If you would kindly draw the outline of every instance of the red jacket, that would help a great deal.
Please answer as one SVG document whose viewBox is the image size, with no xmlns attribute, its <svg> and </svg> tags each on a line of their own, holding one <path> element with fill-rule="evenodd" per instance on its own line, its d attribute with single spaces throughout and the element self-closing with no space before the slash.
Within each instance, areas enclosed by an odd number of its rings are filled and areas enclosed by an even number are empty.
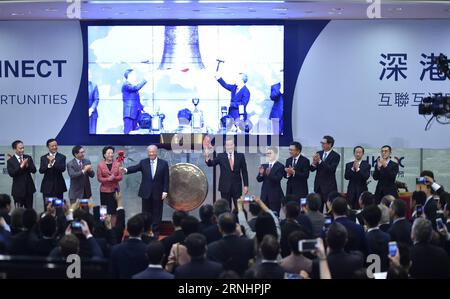
<svg viewBox="0 0 450 299">
<path fill-rule="evenodd" d="M 119 183 L 122 179 L 122 175 L 120 171 L 120 163 L 116 161 L 113 161 L 112 168 L 110 172 L 105 161 L 100 161 L 97 167 L 97 178 L 100 183 L 100 192 L 111 193 L 115 191 L 119 187 Z M 112 176 L 114 177 L 112 181 L 107 180 Z"/>
</svg>

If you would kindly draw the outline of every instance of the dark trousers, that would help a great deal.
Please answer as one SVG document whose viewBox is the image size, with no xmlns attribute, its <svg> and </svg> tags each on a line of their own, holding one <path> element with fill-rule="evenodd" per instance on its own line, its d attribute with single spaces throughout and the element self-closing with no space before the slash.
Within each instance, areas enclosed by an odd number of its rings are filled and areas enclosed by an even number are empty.
<svg viewBox="0 0 450 299">
<path fill-rule="evenodd" d="M 271 198 L 265 197 L 267 198 L 262 198 L 262 200 L 267 207 L 274 212 L 276 212 L 278 217 L 280 215 L 281 205 L 281 198 L 273 199 L 275 198 Z"/>
<path fill-rule="evenodd" d="M 92 134 L 96 134 L 97 124 L 97 117 L 92 117 L 92 115 L 89 119 L 89 133 Z"/>
<path fill-rule="evenodd" d="M 321 212 L 327 212 L 323 210 L 325 209 L 323 208 L 326 208 L 326 201 L 327 203 L 329 193 L 332 193 L 330 192 L 324 192 L 321 190 L 320 189 L 318 193 L 320 194 L 322 201 L 322 203 L 320 209 Z"/>
<path fill-rule="evenodd" d="M 123 119 L 124 121 L 124 134 L 129 134 L 130 132 L 130 131 L 138 129 L 137 128 L 137 120 L 135 119 L 129 118 L 127 117 Z"/>
<path fill-rule="evenodd" d="M 162 221 L 163 203 L 162 198 L 161 200 L 162 195 L 156 195 L 156 196 L 152 194 L 150 198 L 142 199 L 142 212 L 151 214 L 152 218 L 152 230 L 155 235 L 155 236 L 159 236 L 159 230 L 160 222 Z"/>
<path fill-rule="evenodd" d="M 32 209 L 33 207 L 33 194 L 29 195 L 27 195 L 23 197 L 18 197 L 14 196 L 14 200 L 16 208 L 17 207 L 22 207 L 26 209 Z"/>
<path fill-rule="evenodd" d="M 237 201 L 240 197 L 241 195 L 234 194 L 230 192 L 221 192 L 221 198 L 227 200 L 229 202 L 230 210 L 232 210 L 232 203 L 234 204 L 234 208 L 238 209 L 237 208 Z"/>
<path fill-rule="evenodd" d="M 54 194 L 56 193 L 48 194 L 44 194 L 43 192 L 42 196 L 43 194 L 43 202 L 44 210 L 45 212 L 48 204 L 46 200 L 46 198 L 52 198 L 50 197 L 61 199 L 63 199 L 63 195 L 62 193 L 60 194 Z"/>
</svg>

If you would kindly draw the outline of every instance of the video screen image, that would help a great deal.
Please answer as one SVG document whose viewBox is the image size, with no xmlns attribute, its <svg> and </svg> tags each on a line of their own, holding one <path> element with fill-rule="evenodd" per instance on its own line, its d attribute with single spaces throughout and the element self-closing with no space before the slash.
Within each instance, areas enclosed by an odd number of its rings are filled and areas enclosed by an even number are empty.
<svg viewBox="0 0 450 299">
<path fill-rule="evenodd" d="M 102 135 L 121 134 L 201 133 L 218 134 L 253 134 L 262 135 L 283 133 L 283 85 L 284 27 L 279 25 L 181 26 L 124 26 L 88 26 L 88 55 L 89 133 Z"/>
</svg>

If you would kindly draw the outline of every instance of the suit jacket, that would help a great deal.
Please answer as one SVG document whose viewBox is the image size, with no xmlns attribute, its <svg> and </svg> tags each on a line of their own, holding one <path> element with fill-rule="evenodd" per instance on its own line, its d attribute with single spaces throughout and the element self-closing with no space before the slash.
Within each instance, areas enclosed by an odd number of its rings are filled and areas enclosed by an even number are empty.
<svg viewBox="0 0 450 299">
<path fill-rule="evenodd" d="M 157 163 L 154 178 L 152 178 L 151 169 L 151 165 L 150 160 L 151 159 L 147 158 L 140 161 L 137 165 L 127 168 L 127 174 L 135 173 L 139 171 L 142 175 L 142 178 L 138 194 L 142 199 L 149 199 L 153 197 L 156 198 L 161 199 L 163 192 L 168 192 L 169 186 L 169 169 L 168 162 L 162 159 L 157 158 Z"/>
<path fill-rule="evenodd" d="M 219 153 L 216 158 L 208 160 L 206 163 L 209 167 L 213 166 L 220 165 L 219 192 L 230 193 L 233 195 L 240 196 L 242 195 L 242 182 L 243 180 L 244 186 L 248 186 L 248 176 L 247 167 L 245 159 L 245 155 L 242 153 L 237 153 L 235 150 L 234 155 L 234 166 L 232 171 L 230 165 L 227 153 Z"/>
<path fill-rule="evenodd" d="M 250 269 L 246 272 L 245 277 L 245 278 L 252 279 L 284 279 L 285 270 L 277 263 L 261 263 Z"/>
<path fill-rule="evenodd" d="M 214 225 L 207 228 L 200 232 L 205 236 L 207 240 L 207 244 L 209 244 L 215 241 L 222 239 L 222 235 L 217 224 Z"/>
<path fill-rule="evenodd" d="M 113 246 L 110 259 L 111 263 L 111 271 L 113 278 L 130 279 L 134 275 L 145 270 L 148 266 L 148 261 L 146 256 L 147 246 L 145 243 L 140 240 L 136 239 L 130 239 L 122 243 Z"/>
<path fill-rule="evenodd" d="M 208 259 L 201 257 L 203 258 L 191 258 L 190 262 L 184 265 L 180 266 L 176 268 L 174 274 L 177 279 L 218 279 L 223 270 L 223 268 L 221 264 L 207 260 Z"/>
<path fill-rule="evenodd" d="M 90 81 L 89 80 L 88 86 L 88 90 L 89 108 L 93 108 L 93 112 L 91 115 L 92 118 L 98 118 L 97 105 L 98 107 L 99 101 L 99 95 L 98 86 L 92 82 Z"/>
<path fill-rule="evenodd" d="M 381 261 L 381 272 L 387 272 L 389 265 L 388 252 L 389 254 L 388 246 L 390 239 L 390 235 L 386 233 L 379 229 L 375 229 L 366 233 L 367 246 L 368 250 L 368 254 L 376 254 L 380 257 Z"/>
<path fill-rule="evenodd" d="M 436 201 L 434 198 L 430 198 L 430 199 L 426 201 L 424 206 L 423 209 L 424 212 L 428 220 L 430 220 L 432 223 L 434 228 L 436 228 L 435 219 L 436 221 L 437 215 L 437 210 L 438 210 Z"/>
<path fill-rule="evenodd" d="M 235 235 L 231 235 L 227 236 L 224 236 L 223 239 L 214 242 L 208 245 L 208 249 L 207 253 L 208 259 L 222 264 L 225 270 L 232 270 L 242 276 L 248 268 L 249 262 L 255 256 L 254 251 L 254 241 L 245 237 L 239 237 Z"/>
<path fill-rule="evenodd" d="M 412 244 L 411 237 L 411 230 L 412 226 L 410 222 L 404 218 L 393 223 L 392 224 L 388 231 L 391 240 L 394 241 L 399 242 L 410 245 Z"/>
<path fill-rule="evenodd" d="M 161 268 L 152 268 L 148 267 L 147 269 L 139 273 L 132 276 L 132 279 L 174 279 L 175 276 L 172 274 L 167 272 Z"/>
<path fill-rule="evenodd" d="M 349 181 L 347 189 L 347 199 L 351 204 L 352 207 L 354 207 L 358 201 L 360 194 L 368 190 L 367 185 L 367 181 L 370 176 L 370 171 L 371 167 L 367 161 L 362 160 L 360 164 L 359 171 L 356 172 L 352 170 L 353 166 L 353 161 L 346 164 L 345 171 L 345 179 Z"/>
<path fill-rule="evenodd" d="M 328 264 L 332 279 L 349 279 L 353 278 L 354 272 L 362 268 L 363 266 L 363 256 L 357 253 L 348 253 L 342 250 L 340 251 L 333 251 L 328 254 L 327 259 Z M 313 268 L 311 278 L 316 279 L 320 278 L 319 262 L 317 259 L 313 261 Z"/>
<path fill-rule="evenodd" d="M 185 237 L 185 236 L 182 230 L 181 229 L 179 230 L 175 230 L 173 233 L 162 240 L 162 243 L 164 247 L 165 252 L 165 256 L 162 264 L 163 264 L 164 267 L 166 263 L 170 254 L 171 249 L 174 244 L 184 241 Z"/>
<path fill-rule="evenodd" d="M 395 184 L 396 178 L 399 171 L 399 167 L 398 164 L 390 160 L 386 167 L 381 167 L 380 171 L 376 165 L 373 174 L 373 178 L 378 181 L 375 192 L 375 196 L 378 201 L 380 201 L 384 195 L 392 195 L 396 198 L 398 198 L 397 188 Z"/>
<path fill-rule="evenodd" d="M 123 98 L 123 118 L 130 118 L 136 120 L 138 119 L 139 113 L 143 108 L 143 106 L 140 101 L 139 90 L 147 83 L 146 79 L 135 85 L 134 85 L 127 81 L 124 82 L 121 89 Z"/>
<path fill-rule="evenodd" d="M 234 119 L 239 119 L 239 106 L 242 105 L 244 106 L 244 119 L 247 119 L 246 107 L 250 99 L 250 92 L 245 85 L 237 92 L 237 85 L 233 84 L 227 84 L 221 77 L 217 80 L 221 86 L 231 92 L 231 99 L 228 114 L 230 116 Z"/>
<path fill-rule="evenodd" d="M 52 167 L 48 168 L 48 160 L 47 158 L 48 154 L 41 156 L 40 160 L 40 164 L 39 173 L 44 174 L 43 180 L 42 180 L 40 192 L 46 195 L 53 195 L 62 194 L 67 191 L 67 189 L 63 174 L 66 170 L 66 156 L 56 152 L 55 161 Z"/>
<path fill-rule="evenodd" d="M 309 159 L 301 155 L 294 166 L 295 175 L 293 176 L 287 177 L 287 174 L 285 172 L 285 176 L 287 179 L 286 195 L 295 195 L 297 199 L 304 198 L 308 195 L 309 191 L 307 182 L 309 177 L 310 171 L 310 163 Z M 291 157 L 286 160 L 285 168 L 286 167 L 292 166 L 293 158 Z"/>
<path fill-rule="evenodd" d="M 258 182 L 262 182 L 261 192 L 260 197 L 264 202 L 273 201 L 281 201 L 284 196 L 284 194 L 280 183 L 285 173 L 283 164 L 277 161 L 272 165 L 269 175 L 266 175 L 266 170 L 269 165 L 264 163 L 262 166 L 264 169 L 264 174 L 260 175 L 258 174 L 257 178 L 256 178 Z"/>
<path fill-rule="evenodd" d="M 25 169 L 20 168 L 20 164 L 18 159 L 14 156 L 7 160 L 7 169 L 9 176 L 13 178 L 12 188 L 11 195 L 14 197 L 23 197 L 27 196 L 34 194 L 36 190 L 33 179 L 31 175 L 32 174 L 36 173 L 36 169 L 35 165 L 31 156 L 23 154 L 23 159 L 28 159 L 28 167 L 24 168 Z"/>
<path fill-rule="evenodd" d="M 282 120 L 283 118 L 283 114 L 284 102 L 283 95 L 280 90 L 282 84 L 278 83 L 271 86 L 271 88 L 270 99 L 274 102 L 270 112 L 269 119 L 273 119 L 273 118 Z"/>
<path fill-rule="evenodd" d="M 314 185 L 314 192 L 318 193 L 327 194 L 333 191 L 337 191 L 337 185 L 335 173 L 340 161 L 340 155 L 332 149 L 327 157 L 325 161 L 323 161 L 323 151 L 318 152 L 322 160 L 322 162 L 315 167 L 311 164 L 310 171 L 317 171 L 315 178 Z M 326 201 L 327 199 L 322 198 L 322 201 Z"/>
<path fill-rule="evenodd" d="M 450 267 L 449 258 L 445 250 L 439 247 L 430 244 L 418 243 L 412 247 L 410 254 L 411 258 L 411 267 L 409 272 L 412 278 L 419 279 L 450 279 Z"/>
<path fill-rule="evenodd" d="M 119 187 L 119 183 L 122 179 L 122 175 L 120 169 L 121 164 L 117 161 L 113 161 L 111 172 L 109 169 L 105 161 L 100 161 L 97 167 L 97 178 L 100 183 L 100 192 L 111 193 L 115 191 Z M 111 176 L 115 177 L 113 181 L 109 181 L 108 178 Z"/>
<path fill-rule="evenodd" d="M 69 198 L 73 200 L 75 199 L 79 199 L 83 198 L 84 193 L 89 199 L 92 195 L 90 181 L 89 177 L 93 178 L 95 176 L 95 172 L 93 170 L 83 174 L 82 169 L 75 158 L 67 163 L 67 170 L 70 180 Z M 86 165 L 91 165 L 91 161 L 87 159 L 83 159 L 82 162 L 83 166 Z"/>
<path fill-rule="evenodd" d="M 334 220 L 343 225 L 347 229 L 348 235 L 348 241 L 344 248 L 347 252 L 354 251 L 359 251 L 365 254 L 367 253 L 367 244 L 363 227 L 350 220 L 348 217 L 340 217 Z"/>
</svg>

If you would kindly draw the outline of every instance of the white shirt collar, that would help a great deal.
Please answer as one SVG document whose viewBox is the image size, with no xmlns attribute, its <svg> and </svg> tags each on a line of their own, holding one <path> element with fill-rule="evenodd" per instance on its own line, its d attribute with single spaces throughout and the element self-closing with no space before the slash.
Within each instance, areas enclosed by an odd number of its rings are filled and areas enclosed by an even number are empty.
<svg viewBox="0 0 450 299">
<path fill-rule="evenodd" d="M 430 199 L 433 199 L 433 195 L 430 195 L 426 200 L 424 204 L 424 206 L 427 204 Z"/>
<path fill-rule="evenodd" d="M 18 161 L 20 160 L 20 155 L 19 157 L 16 153 L 15 156 Z M 23 156 L 22 155 L 22 157 L 23 157 Z"/>
<path fill-rule="evenodd" d="M 324 155 L 326 152 L 327 156 L 331 153 L 331 152 L 333 149 L 328 150 L 330 151 L 324 151 Z"/>
<path fill-rule="evenodd" d="M 398 218 L 393 221 L 393 223 L 395 223 L 401 220 L 407 219 L 404 217 L 400 217 L 402 218 Z"/>
<path fill-rule="evenodd" d="M 161 269 L 162 269 L 162 266 L 159 264 L 149 264 L 148 268 Z"/>
<path fill-rule="evenodd" d="M 262 259 L 261 263 L 272 263 L 276 264 L 279 262 L 276 260 L 270 260 Z"/>
<path fill-rule="evenodd" d="M 379 227 L 377 226 L 378 227 L 368 228 L 367 232 L 370 232 L 375 230 L 379 230 Z"/>
<path fill-rule="evenodd" d="M 296 160 L 297 163 L 298 161 L 301 156 L 301 152 L 300 154 L 292 159 Z"/>
</svg>

